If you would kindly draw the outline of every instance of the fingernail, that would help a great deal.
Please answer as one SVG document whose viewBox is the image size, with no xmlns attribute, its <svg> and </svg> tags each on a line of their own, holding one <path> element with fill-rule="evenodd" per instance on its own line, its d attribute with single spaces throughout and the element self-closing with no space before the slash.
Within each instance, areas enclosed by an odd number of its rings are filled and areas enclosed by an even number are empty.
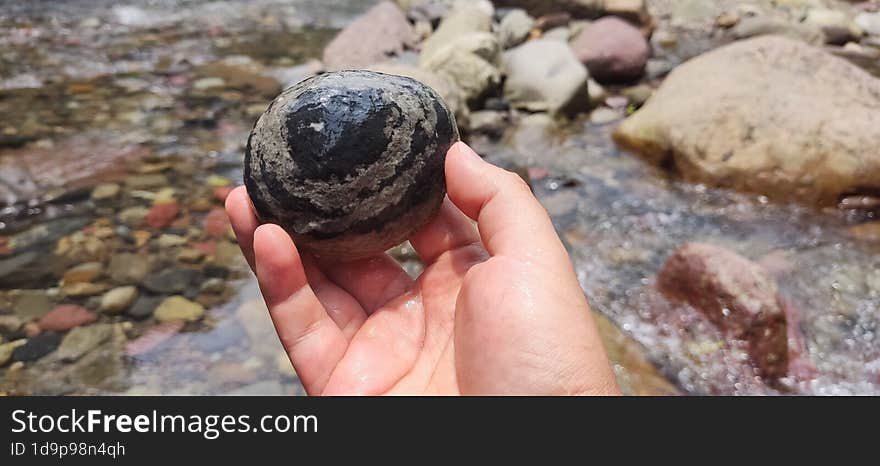
<svg viewBox="0 0 880 466">
<path fill-rule="evenodd" d="M 482 160 L 482 158 L 471 148 L 467 144 L 460 141 L 457 143 L 457 147 L 460 153 L 461 153 L 475 159 Z"/>
</svg>

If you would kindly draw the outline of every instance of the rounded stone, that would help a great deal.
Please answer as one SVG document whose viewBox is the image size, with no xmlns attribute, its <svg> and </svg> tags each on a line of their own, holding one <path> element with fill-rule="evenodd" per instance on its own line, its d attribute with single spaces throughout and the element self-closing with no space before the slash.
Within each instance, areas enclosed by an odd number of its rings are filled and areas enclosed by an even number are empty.
<svg viewBox="0 0 880 466">
<path fill-rule="evenodd" d="M 446 192 L 444 170 L 446 151 L 459 139 L 455 118 L 440 96 L 429 87 L 411 78 L 366 71 L 340 71 L 312 77 L 289 88 L 276 98 L 258 120 L 248 140 L 243 178 L 260 222 L 279 224 L 292 236 L 299 248 L 321 257 L 352 259 L 379 254 L 403 241 L 432 217 L 439 208 Z"/>
</svg>

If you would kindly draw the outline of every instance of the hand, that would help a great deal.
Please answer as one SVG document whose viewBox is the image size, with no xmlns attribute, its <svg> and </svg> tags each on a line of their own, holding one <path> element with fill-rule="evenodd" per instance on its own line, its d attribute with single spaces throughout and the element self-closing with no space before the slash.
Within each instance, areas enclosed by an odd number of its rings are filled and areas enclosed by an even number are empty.
<svg viewBox="0 0 880 466">
<path fill-rule="evenodd" d="M 292 239 L 276 224 L 259 225 L 244 186 L 232 191 L 225 206 L 243 253 L 255 272 L 278 334 L 307 392 L 314 395 L 376 394 L 617 394 L 617 388 L 587 304 L 568 257 L 545 210 L 533 196 L 527 185 L 516 175 L 485 162 L 466 145 L 458 142 L 447 154 L 446 169 L 448 196 L 436 218 L 409 239 L 426 267 L 415 281 L 387 254 L 344 263 L 319 261 L 298 251 Z"/>
</svg>

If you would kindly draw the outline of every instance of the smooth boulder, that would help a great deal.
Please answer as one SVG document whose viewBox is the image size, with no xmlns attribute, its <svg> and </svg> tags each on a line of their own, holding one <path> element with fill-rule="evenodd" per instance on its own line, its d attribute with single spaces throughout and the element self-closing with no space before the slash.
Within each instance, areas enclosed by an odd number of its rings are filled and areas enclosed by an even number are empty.
<svg viewBox="0 0 880 466">
<path fill-rule="evenodd" d="M 771 380 L 785 375 L 788 370 L 788 336 L 786 315 L 779 299 L 777 284 L 760 265 L 727 249 L 703 243 L 687 243 L 677 250 L 668 258 L 658 275 L 657 286 L 664 295 L 673 301 L 686 303 L 699 311 L 725 334 L 732 338 L 747 341 L 750 355 L 760 374 Z"/>
<path fill-rule="evenodd" d="M 794 40 L 769 36 L 734 43 L 698 57 L 676 69 L 642 108 L 618 127 L 614 140 L 659 164 L 671 164 L 686 179 L 762 194 L 776 199 L 833 205 L 842 195 L 878 191 L 880 183 L 880 81 L 849 62 Z"/>
<path fill-rule="evenodd" d="M 337 35 L 324 50 L 323 60 L 327 68 L 331 70 L 355 68 L 361 68 L 386 60 L 391 56 L 399 54 L 407 47 L 414 45 L 417 40 L 416 35 L 404 14 L 397 5 L 389 1 L 383 1 L 372 8 L 362 16 L 350 24 Z"/>
<path fill-rule="evenodd" d="M 650 53 L 650 47 L 640 31 L 629 23 L 616 17 L 604 17 L 586 26 L 571 42 L 571 46 L 579 60 L 589 69 L 591 76 L 600 83 L 614 83 L 635 81 L 643 75 Z"/>
<path fill-rule="evenodd" d="M 503 67 L 507 75 L 504 92 L 506 98 L 513 106 L 530 111 L 547 111 L 553 113 L 573 114 L 588 108 L 590 104 L 588 90 L 588 81 L 589 75 L 586 68 L 578 61 L 567 44 L 552 40 L 540 39 L 528 42 L 505 53 L 503 57 Z"/>
</svg>

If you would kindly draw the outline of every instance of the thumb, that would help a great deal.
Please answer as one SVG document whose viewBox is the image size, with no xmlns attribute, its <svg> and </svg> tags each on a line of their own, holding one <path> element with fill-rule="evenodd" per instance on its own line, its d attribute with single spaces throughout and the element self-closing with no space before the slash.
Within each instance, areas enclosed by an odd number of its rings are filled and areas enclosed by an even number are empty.
<svg viewBox="0 0 880 466">
<path fill-rule="evenodd" d="M 462 141 L 452 147 L 447 155 L 445 168 L 448 194 L 451 201 L 470 218 L 477 221 L 482 241 L 490 255 L 503 255 L 527 259 L 534 257 L 546 257 L 547 253 L 554 257 L 565 252 L 546 211 L 534 196 L 526 183 L 516 174 L 486 162 Z"/>
</svg>

